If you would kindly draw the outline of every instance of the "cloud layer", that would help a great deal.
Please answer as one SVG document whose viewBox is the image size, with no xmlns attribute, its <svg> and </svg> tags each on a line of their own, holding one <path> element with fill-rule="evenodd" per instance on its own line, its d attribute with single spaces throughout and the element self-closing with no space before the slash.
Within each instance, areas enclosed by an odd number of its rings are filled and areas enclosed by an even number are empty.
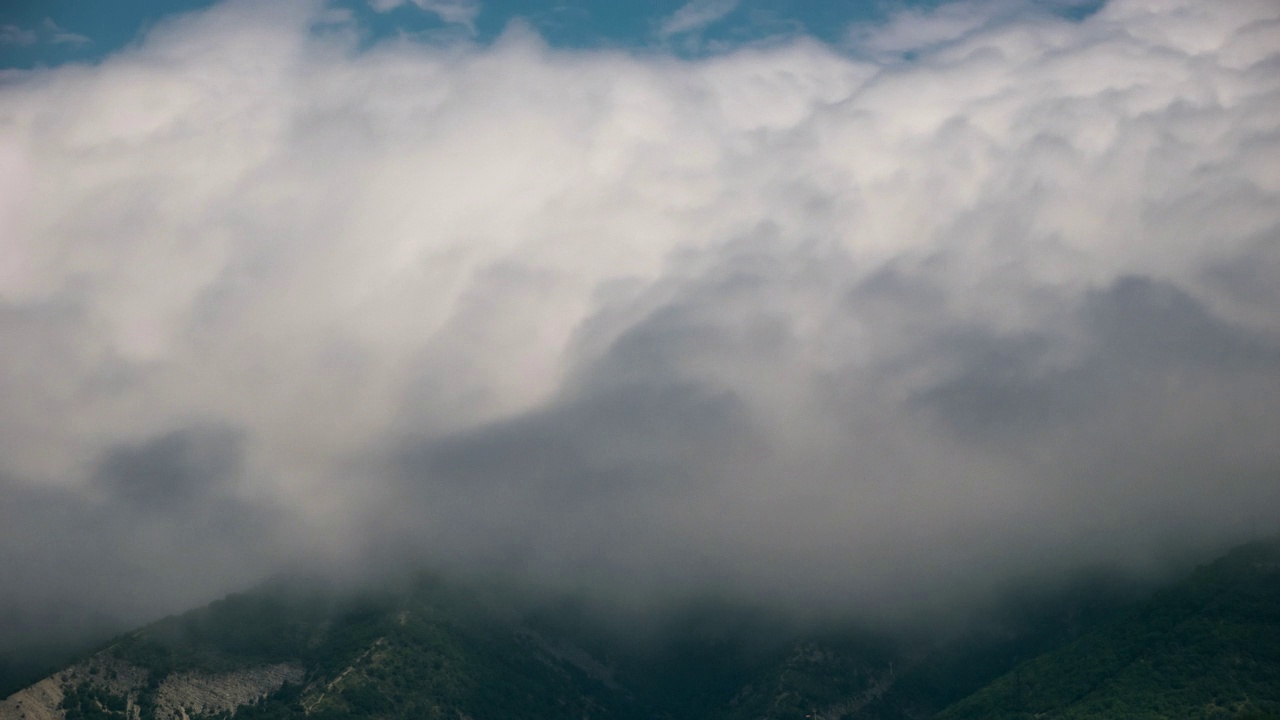
<svg viewBox="0 0 1280 720">
<path fill-rule="evenodd" d="M 1271 0 L 1115 0 L 1079 23 L 992 2 L 953 6 L 857 32 L 847 52 L 801 38 L 701 59 L 551 49 L 517 23 L 491 46 L 388 41 L 360 51 L 356 27 L 326 24 L 316 3 L 230 3 L 167 23 L 103 63 L 24 72 L 0 84 L 0 575 L 0 604 L 20 610 L 75 596 L 90 607 L 137 615 L 181 606 L 303 557 L 347 560 L 392 552 L 429 563 L 501 569 L 558 588 L 584 588 L 644 604 L 716 589 L 793 607 L 901 616 L 982 598 L 994 585 L 1102 562 L 1137 568 L 1232 541 L 1280 519 L 1280 32 L 1280 10 Z"/>
</svg>

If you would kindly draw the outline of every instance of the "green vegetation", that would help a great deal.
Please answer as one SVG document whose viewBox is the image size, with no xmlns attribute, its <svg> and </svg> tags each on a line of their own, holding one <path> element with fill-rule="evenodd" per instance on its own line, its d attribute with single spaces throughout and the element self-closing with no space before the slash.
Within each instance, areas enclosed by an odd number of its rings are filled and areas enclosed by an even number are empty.
<svg viewBox="0 0 1280 720">
<path fill-rule="evenodd" d="M 126 717 L 127 702 L 125 697 L 111 694 L 99 688 L 95 688 L 86 682 L 67 690 L 60 708 L 65 711 L 67 720 L 107 720 Z"/>
<path fill-rule="evenodd" d="M 782 720 L 812 718 L 995 720 L 1126 718 L 1273 720 L 1280 718 L 1280 541 L 1247 545 L 1142 601 L 1127 600 L 1103 585 L 1024 600 L 944 642 L 929 638 L 911 642 L 852 631 L 786 631 L 767 615 L 720 603 L 706 603 L 671 621 L 649 644 L 626 641 L 570 609 L 542 607 L 536 611 L 500 590 L 449 586 L 427 576 L 387 593 L 355 597 L 296 582 L 279 582 L 164 620 L 113 641 L 102 656 L 148 669 L 146 684 L 125 699 L 94 684 L 95 675 L 67 690 L 61 707 L 69 720 L 125 717 L 131 700 L 140 720 L 156 718 L 156 694 L 167 676 L 179 672 L 223 673 L 285 662 L 306 670 L 302 679 L 234 712 L 236 720 L 372 718 L 562 718 L 606 720 Z M 203 720 L 231 720 L 226 711 Z"/>
<path fill-rule="evenodd" d="M 252 593 L 233 594 L 204 608 L 166 619 L 111 643 L 109 652 L 116 658 L 150 669 L 157 681 L 174 672 L 193 670 L 224 672 L 250 666 L 298 659 L 306 656 L 322 623 L 333 610 L 332 601 L 321 594 L 306 594 L 282 585 L 264 587 Z"/>
<path fill-rule="evenodd" d="M 1273 714 L 1280 712 L 1280 544 L 1268 541 L 1239 548 L 1215 563 L 1199 568 L 1188 580 L 1155 595 L 1152 599 L 1117 616 L 1071 644 L 1021 665 L 941 715 L 942 720 L 973 718 L 1234 718 L 1252 713 Z"/>
<path fill-rule="evenodd" d="M 625 707 L 608 687 L 542 651 L 528 633 L 488 611 L 481 595 L 451 589 L 425 576 L 412 586 L 395 593 L 346 597 L 322 590 L 279 583 L 248 593 L 233 595 L 201 609 L 164 620 L 114 642 L 107 651 L 113 658 L 149 669 L 149 682 L 136 698 L 142 720 L 155 716 L 155 694 L 166 676 L 180 672 L 222 673 L 285 661 L 307 668 L 305 683 L 286 686 L 260 702 L 236 711 L 236 719 L 308 717 L 320 720 L 363 717 L 406 718 L 508 717 L 516 709 L 526 717 L 628 717 Z"/>
</svg>

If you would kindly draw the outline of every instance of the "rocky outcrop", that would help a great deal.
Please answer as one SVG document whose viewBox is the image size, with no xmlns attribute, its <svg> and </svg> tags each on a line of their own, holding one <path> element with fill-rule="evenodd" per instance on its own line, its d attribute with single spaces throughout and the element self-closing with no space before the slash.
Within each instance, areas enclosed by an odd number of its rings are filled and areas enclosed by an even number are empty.
<svg viewBox="0 0 1280 720">
<path fill-rule="evenodd" d="M 64 716 L 61 706 L 66 690 L 84 683 L 114 695 L 126 696 L 146 683 L 147 672 L 105 654 L 101 654 L 84 662 L 69 667 L 17 693 L 0 703 L 0 720 L 53 720 Z"/>
<path fill-rule="evenodd" d="M 186 719 L 195 714 L 209 714 L 236 709 L 242 705 L 254 702 L 277 690 L 287 682 L 301 682 L 305 673 L 302 667 L 289 664 L 276 664 L 217 674 L 194 672 L 174 673 L 164 678 L 153 695 L 157 720 Z M 148 686 L 149 672 L 145 670 L 102 654 L 82 663 L 74 665 L 16 693 L 0 703 L 0 720 L 62 720 L 66 715 L 61 706 L 68 690 L 86 683 L 93 689 L 126 698 L 129 718 L 137 717 L 139 695 Z"/>
<path fill-rule="evenodd" d="M 156 716 L 158 720 L 169 718 L 186 718 L 190 714 L 208 714 L 234 709 L 242 705 L 254 702 L 274 692 L 287 682 L 300 683 L 305 673 L 299 665 L 277 664 L 222 674 L 182 673 L 171 675 L 162 682 L 156 694 Z"/>
<path fill-rule="evenodd" d="M 0 703 L 0 720 L 61 720 L 65 714 L 60 708 L 64 695 L 62 688 L 63 684 L 58 673 L 12 695 Z"/>
</svg>

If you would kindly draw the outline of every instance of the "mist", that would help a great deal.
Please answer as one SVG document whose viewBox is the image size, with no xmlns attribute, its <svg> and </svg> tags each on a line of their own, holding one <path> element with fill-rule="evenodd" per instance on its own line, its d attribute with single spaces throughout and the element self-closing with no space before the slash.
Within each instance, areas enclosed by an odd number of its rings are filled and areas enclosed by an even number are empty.
<svg viewBox="0 0 1280 720">
<path fill-rule="evenodd" d="M 712 593 L 787 611 L 897 623 L 988 603 L 1002 590 L 1105 564 L 1138 575 L 1208 555 L 1280 524 L 1280 6 L 1269 0 L 1113 0 L 1081 20 L 1066 19 L 1030 2 L 961 2 L 850 28 L 843 46 L 790 35 L 689 57 L 664 50 L 554 49 L 518 20 L 490 45 L 452 37 L 367 40 L 355 21 L 316 2 L 228 3 L 166 21 L 105 60 L 0 74 L 0 617 L 0 646 L 54 629 L 139 621 L 185 608 L 292 567 L 420 566 L 486 574 L 642 610 Z"/>
</svg>

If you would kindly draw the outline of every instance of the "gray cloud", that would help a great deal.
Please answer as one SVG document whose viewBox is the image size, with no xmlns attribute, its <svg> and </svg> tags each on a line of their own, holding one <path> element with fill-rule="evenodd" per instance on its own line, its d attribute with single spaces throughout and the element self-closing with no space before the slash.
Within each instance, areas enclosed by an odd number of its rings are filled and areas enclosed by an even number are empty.
<svg viewBox="0 0 1280 720">
<path fill-rule="evenodd" d="M 201 501 L 213 497 L 238 475 L 241 455 L 236 436 L 230 430 L 222 428 L 194 429 L 172 432 L 138 446 L 126 446 L 112 449 L 102 462 L 96 473 L 95 483 L 104 486 L 111 495 L 148 510 L 189 509 Z"/>
<path fill-rule="evenodd" d="M 0 565 L 5 571 L 4 619 L 0 623 L 0 649 L 29 646 L 29 652 L 41 652 L 49 644 L 118 628 L 120 622 L 140 622 L 208 599 L 235 584 L 252 582 L 289 559 L 286 554 L 269 549 L 281 542 L 275 524 L 281 520 L 272 506 L 240 500 L 232 493 L 241 457 L 236 437 L 224 428 L 195 426 L 178 429 L 142 443 L 107 448 L 85 488 L 44 488 L 0 478 L 5 504 L 0 531 Z"/>
<path fill-rule="evenodd" d="M 585 590 L 645 607 L 708 590 L 747 594 L 780 607 L 898 619 L 982 601 L 1014 579 L 1052 579 L 1083 564 L 1114 563 L 1138 572 L 1206 553 L 1280 518 L 1280 295 L 1277 257 L 1280 15 L 1272 2 L 1113 2 L 1077 23 L 1008 3 L 968 4 L 860 30 L 865 57 L 894 50 L 884 65 L 854 59 L 804 38 L 697 60 L 551 49 L 520 27 L 488 46 L 389 41 L 361 50 L 350 19 L 310 32 L 324 10 L 308 3 L 230 3 L 162 25 L 135 46 L 98 64 L 22 72 L 0 86 L 0 395 L 3 552 L 6 606 L 23 609 L 75 594 L 130 618 L 174 608 L 293 562 L 366 563 L 375 556 L 506 572 L 553 588 Z"/>
<path fill-rule="evenodd" d="M 1116 280 L 1111 286 L 1085 294 L 1073 316 L 1074 324 L 1062 323 L 1055 337 L 1041 330 L 1002 337 L 979 331 L 943 336 L 938 353 L 958 359 L 956 373 L 924 393 L 922 399 L 939 410 L 961 432 L 995 425 L 1021 439 L 1049 430 L 1044 423 L 1084 423 L 1097 421 L 1101 405 L 1131 403 L 1135 392 L 1157 397 L 1176 391 L 1176 387 L 1160 388 L 1172 378 L 1189 378 L 1228 384 L 1248 378 L 1265 380 L 1280 371 L 1280 347 L 1273 338 L 1237 328 L 1210 314 L 1204 305 L 1174 285 L 1128 275 Z M 1069 343 L 1062 330 L 1075 331 L 1085 348 L 1071 364 L 1053 364 L 1053 349 Z"/>
</svg>

